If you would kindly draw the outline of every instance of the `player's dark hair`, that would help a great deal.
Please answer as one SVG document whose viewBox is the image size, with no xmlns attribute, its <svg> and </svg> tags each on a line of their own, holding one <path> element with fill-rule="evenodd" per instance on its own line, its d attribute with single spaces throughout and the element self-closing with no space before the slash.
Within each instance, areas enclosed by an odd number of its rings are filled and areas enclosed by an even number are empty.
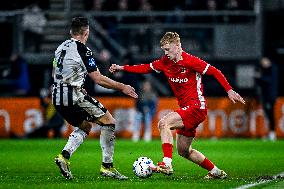
<svg viewBox="0 0 284 189">
<path fill-rule="evenodd" d="M 87 18 L 83 17 L 74 17 L 72 20 L 71 24 L 71 28 L 70 33 L 73 35 L 82 35 L 84 31 L 88 29 L 89 25 L 89 22 Z"/>
</svg>

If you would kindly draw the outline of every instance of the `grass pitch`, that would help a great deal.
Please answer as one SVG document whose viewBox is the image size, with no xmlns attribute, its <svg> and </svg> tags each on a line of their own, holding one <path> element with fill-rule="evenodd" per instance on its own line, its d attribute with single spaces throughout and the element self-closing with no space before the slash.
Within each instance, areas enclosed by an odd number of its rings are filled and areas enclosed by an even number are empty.
<svg viewBox="0 0 284 189">
<path fill-rule="evenodd" d="M 145 179 L 141 179 L 135 176 L 132 171 L 132 164 L 139 156 L 148 156 L 155 162 L 160 161 L 162 156 L 160 139 L 149 143 L 142 142 L 134 143 L 129 140 L 125 140 L 117 139 L 116 143 L 114 163 L 118 170 L 130 178 L 125 181 L 121 181 L 103 177 L 99 174 L 99 170 L 101 163 L 101 151 L 98 139 L 92 139 L 86 140 L 71 158 L 71 168 L 74 178 L 73 180 L 69 181 L 63 178 L 54 162 L 54 158 L 63 148 L 67 140 L 63 139 L 58 140 L 54 139 L 30 140 L 7 140 L 2 139 L 0 142 L 0 188 L 64 188 L 79 188 L 83 189 L 90 188 L 125 188 L 129 189 L 136 188 L 145 188 L 149 189 L 156 188 L 210 188 L 214 189 L 229 188 L 234 188 L 251 183 L 254 183 L 280 173 L 284 172 L 284 140 L 279 140 L 275 142 L 271 142 L 251 139 L 233 139 L 211 140 L 198 139 L 193 143 L 193 147 L 204 153 L 210 159 L 219 167 L 227 172 L 228 176 L 227 180 L 204 180 L 203 177 L 208 173 L 198 166 L 178 156 L 176 151 L 174 151 L 173 162 L 175 173 L 169 177 L 162 174 L 154 174 L 149 178 Z M 255 187 L 253 188 L 284 188 L 284 180 L 280 178 Z"/>
</svg>

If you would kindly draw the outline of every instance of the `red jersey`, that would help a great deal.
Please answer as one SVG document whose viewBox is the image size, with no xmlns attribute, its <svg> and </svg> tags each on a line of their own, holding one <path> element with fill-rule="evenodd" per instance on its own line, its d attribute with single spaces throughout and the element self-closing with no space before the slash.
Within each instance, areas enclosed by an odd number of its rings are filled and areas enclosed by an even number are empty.
<svg viewBox="0 0 284 189">
<path fill-rule="evenodd" d="M 204 97 L 203 92 L 202 75 L 206 74 L 214 76 L 225 89 L 227 91 L 231 89 L 231 87 L 222 73 L 217 69 L 206 62 L 183 51 L 181 60 L 177 62 L 170 60 L 167 56 L 163 56 L 160 60 L 156 60 L 149 64 L 145 64 L 134 66 L 124 66 L 124 70 L 129 72 L 140 73 L 148 73 L 153 70 L 157 72 L 163 72 L 167 78 L 170 85 L 172 89 L 180 107 L 192 106 L 192 105 L 201 107 L 199 109 L 206 109 L 206 101 Z"/>
</svg>

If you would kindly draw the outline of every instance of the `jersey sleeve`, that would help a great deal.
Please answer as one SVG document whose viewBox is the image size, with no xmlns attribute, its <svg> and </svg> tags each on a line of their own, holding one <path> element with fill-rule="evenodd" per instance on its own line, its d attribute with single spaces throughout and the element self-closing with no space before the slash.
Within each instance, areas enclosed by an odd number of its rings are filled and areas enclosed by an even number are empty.
<svg viewBox="0 0 284 189">
<path fill-rule="evenodd" d="M 199 58 L 194 56 L 190 56 L 189 59 L 189 65 L 191 68 L 192 69 L 204 75 L 204 74 L 213 76 L 222 86 L 226 91 L 227 92 L 232 88 L 228 82 L 225 77 L 220 70 L 217 69 L 213 66 L 212 66 L 203 60 Z"/>
<path fill-rule="evenodd" d="M 85 46 L 85 45 L 80 42 L 76 41 L 77 47 L 78 52 L 86 68 L 88 73 L 95 71 L 97 71 L 98 70 L 95 59 L 94 59 L 92 51 Z"/>
<path fill-rule="evenodd" d="M 129 65 L 125 65 L 123 69 L 124 71 L 134 73 L 146 74 L 151 72 L 154 71 L 158 73 L 162 72 L 161 71 L 162 66 L 161 65 L 161 60 L 157 60 L 155 61 L 154 61 L 149 64 L 143 64 L 131 66 Z"/>
<path fill-rule="evenodd" d="M 195 71 L 202 74 L 203 76 L 206 73 L 210 65 L 211 64 L 209 64 L 205 61 L 197 57 L 190 55 L 189 56 L 188 66 Z"/>
<path fill-rule="evenodd" d="M 160 73 L 162 70 L 162 64 L 163 58 L 162 58 L 158 60 L 156 60 L 150 63 L 150 68 L 154 71 L 158 73 Z"/>
<path fill-rule="evenodd" d="M 125 65 L 123 66 L 123 70 L 127 72 L 134 73 L 146 74 L 151 72 L 153 70 L 150 68 L 150 64 L 142 64 L 138 65 L 129 66 L 131 65 Z"/>
<path fill-rule="evenodd" d="M 209 66 L 207 71 L 206 73 L 207 75 L 211 75 L 215 77 L 217 81 L 221 84 L 226 91 L 227 93 L 231 88 L 232 90 L 232 88 L 228 82 L 225 77 L 220 70 L 219 70 L 213 66 Z"/>
</svg>

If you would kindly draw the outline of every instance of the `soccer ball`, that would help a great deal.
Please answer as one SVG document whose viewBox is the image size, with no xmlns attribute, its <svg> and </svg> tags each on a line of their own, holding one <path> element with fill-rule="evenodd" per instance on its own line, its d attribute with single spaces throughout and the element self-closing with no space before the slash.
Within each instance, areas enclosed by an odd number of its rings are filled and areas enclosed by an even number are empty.
<svg viewBox="0 0 284 189">
<path fill-rule="evenodd" d="M 133 171 L 135 175 L 141 178 L 146 178 L 151 176 L 152 174 L 152 168 L 151 170 L 150 165 L 154 165 L 152 160 L 150 158 L 146 157 L 139 157 L 133 164 Z"/>
</svg>

